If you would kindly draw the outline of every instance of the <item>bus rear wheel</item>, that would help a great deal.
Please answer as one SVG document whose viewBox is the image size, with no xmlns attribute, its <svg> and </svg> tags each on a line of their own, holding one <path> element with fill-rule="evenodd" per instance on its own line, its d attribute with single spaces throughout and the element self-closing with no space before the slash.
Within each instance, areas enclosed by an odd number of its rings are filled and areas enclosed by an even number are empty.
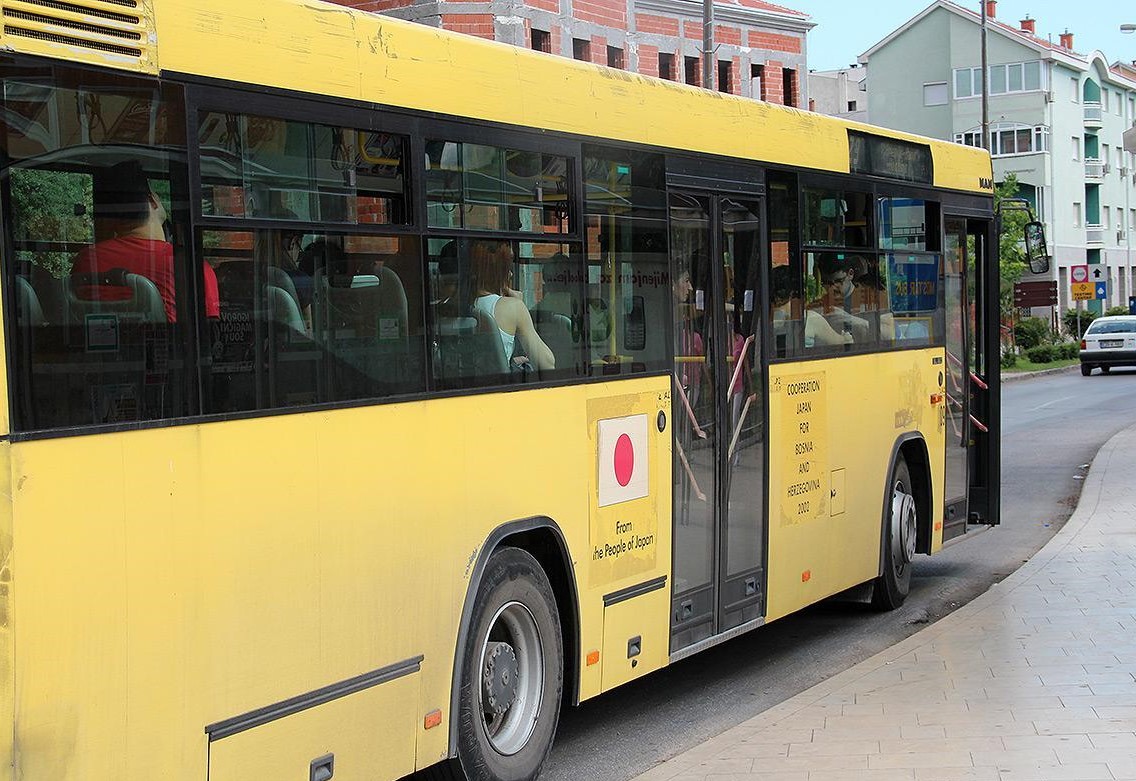
<svg viewBox="0 0 1136 781">
<path fill-rule="evenodd" d="M 889 483 L 890 494 L 884 519 L 884 529 L 882 573 L 873 583 L 872 606 L 880 610 L 892 610 L 901 606 L 909 593 L 912 567 L 915 553 L 919 519 L 909 468 L 903 456 L 899 454 L 893 466 Z"/>
<path fill-rule="evenodd" d="M 550 751 L 559 716 L 563 682 L 563 652 L 561 632 L 555 598 L 546 574 L 533 556 L 519 548 L 502 548 L 491 555 L 476 597 L 469 637 L 462 665 L 458 720 L 458 759 L 469 781 L 528 781 L 536 778 Z"/>
</svg>

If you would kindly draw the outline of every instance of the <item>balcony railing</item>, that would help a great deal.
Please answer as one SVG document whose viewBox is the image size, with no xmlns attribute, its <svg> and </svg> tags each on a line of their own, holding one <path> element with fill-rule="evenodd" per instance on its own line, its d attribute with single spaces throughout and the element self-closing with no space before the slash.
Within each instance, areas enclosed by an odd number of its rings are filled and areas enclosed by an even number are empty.
<svg viewBox="0 0 1136 781">
<path fill-rule="evenodd" d="M 1084 125 L 1091 125 L 1099 127 L 1103 124 L 1103 116 L 1102 107 L 1099 102 L 1092 102 L 1086 101 L 1084 104 Z"/>
<path fill-rule="evenodd" d="M 1103 178 L 1105 164 L 1103 160 L 1096 158 L 1085 158 L 1085 177 L 1089 179 L 1099 179 Z"/>
<path fill-rule="evenodd" d="M 1103 246 L 1104 242 L 1104 229 L 1102 225 L 1098 224 L 1086 224 L 1085 228 L 1086 232 L 1086 244 L 1090 246 Z"/>
</svg>

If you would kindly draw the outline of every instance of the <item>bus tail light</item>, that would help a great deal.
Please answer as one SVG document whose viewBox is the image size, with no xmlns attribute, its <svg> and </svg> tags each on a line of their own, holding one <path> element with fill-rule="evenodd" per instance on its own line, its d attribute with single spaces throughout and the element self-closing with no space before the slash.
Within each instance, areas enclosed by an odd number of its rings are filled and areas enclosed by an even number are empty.
<svg viewBox="0 0 1136 781">
<path fill-rule="evenodd" d="M 440 725 L 442 721 L 442 714 L 440 709 L 436 709 L 427 713 L 424 718 L 424 729 L 427 730 L 431 729 Z"/>
</svg>

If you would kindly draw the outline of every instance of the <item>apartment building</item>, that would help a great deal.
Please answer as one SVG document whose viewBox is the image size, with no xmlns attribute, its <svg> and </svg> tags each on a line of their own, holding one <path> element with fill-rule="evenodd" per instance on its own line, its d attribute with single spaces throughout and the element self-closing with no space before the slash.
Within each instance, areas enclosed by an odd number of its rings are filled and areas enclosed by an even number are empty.
<svg viewBox="0 0 1136 781">
<path fill-rule="evenodd" d="M 1072 31 L 1060 32 L 1054 40 L 1037 32 L 1037 21 L 1028 17 L 1011 24 L 997 18 L 997 2 L 986 2 L 988 19 L 989 138 L 996 182 L 1013 172 L 1046 226 L 1053 259 L 1052 278 L 1058 281 L 1060 307 L 1071 307 L 1068 267 L 1084 263 L 1099 265 L 1110 281 L 1107 306 L 1126 305 L 1129 296 L 1136 295 L 1136 158 L 1123 148 L 1123 133 L 1136 124 L 1136 66 L 1109 62 L 1101 51 L 1078 52 Z M 976 146 L 981 145 L 981 13 L 944 0 L 937 0 L 859 57 L 868 78 L 868 119 L 873 123 Z"/>
<path fill-rule="evenodd" d="M 868 105 L 866 69 L 857 63 L 848 68 L 823 71 L 810 71 L 808 75 L 809 110 L 824 114 L 854 121 L 868 122 Z"/>
<path fill-rule="evenodd" d="M 689 84 L 702 85 L 703 8 L 701 0 L 502 0 L 453 2 L 449 0 L 331 0 L 339 4 L 380 13 L 493 40 Z M 815 25 L 805 13 L 759 0 L 723 0 L 715 3 L 715 85 L 719 91 L 785 105 L 808 106 L 806 33 Z"/>
</svg>

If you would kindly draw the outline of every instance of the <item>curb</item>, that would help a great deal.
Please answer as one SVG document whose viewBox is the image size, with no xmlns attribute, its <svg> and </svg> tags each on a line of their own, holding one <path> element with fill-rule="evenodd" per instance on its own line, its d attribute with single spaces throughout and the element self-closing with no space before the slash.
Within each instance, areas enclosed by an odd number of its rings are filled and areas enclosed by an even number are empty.
<svg viewBox="0 0 1136 781">
<path fill-rule="evenodd" d="M 1079 370 L 1079 364 L 1073 364 L 1069 366 L 1053 368 L 1029 372 L 1025 372 L 1001 373 L 1001 384 L 1030 379 L 1043 376 L 1067 373 Z"/>
</svg>

